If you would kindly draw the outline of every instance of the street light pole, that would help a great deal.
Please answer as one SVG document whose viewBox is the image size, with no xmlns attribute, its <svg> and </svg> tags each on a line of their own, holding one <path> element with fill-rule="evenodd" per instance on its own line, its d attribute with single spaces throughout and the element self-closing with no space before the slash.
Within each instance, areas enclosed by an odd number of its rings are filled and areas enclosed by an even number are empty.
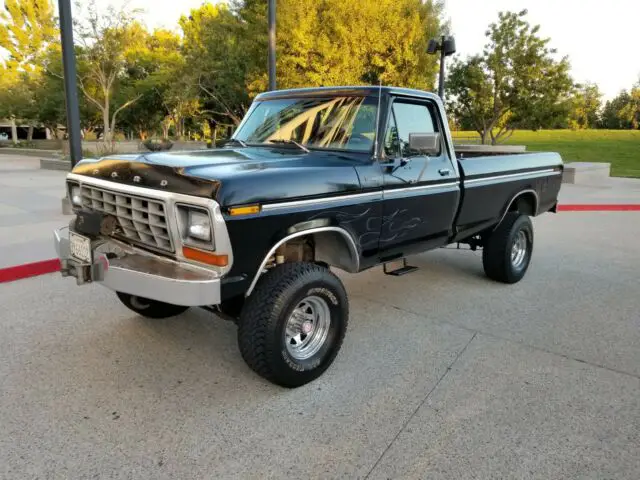
<svg viewBox="0 0 640 480">
<path fill-rule="evenodd" d="M 445 49 L 441 47 L 440 50 L 441 54 L 440 58 L 440 62 L 439 69 L 440 67 L 439 77 L 438 94 L 440 98 L 444 101 L 444 87 L 445 79 L 444 81 L 445 73 Z M 446 37 L 442 36 L 441 41 L 441 46 L 444 45 L 445 38 Z"/>
<path fill-rule="evenodd" d="M 269 90 L 274 91 L 276 88 L 276 30 L 276 0 L 269 0 L 268 7 L 268 64 Z"/>
<path fill-rule="evenodd" d="M 72 16 L 71 9 L 70 0 L 58 0 L 60 21 L 60 30 L 62 51 L 67 120 L 67 128 L 69 139 L 70 154 L 72 169 L 82 158 L 82 154 L 80 132 L 80 117 L 79 110 L 78 93 L 76 81 L 76 65 L 74 48 Z"/>
<path fill-rule="evenodd" d="M 455 39 L 451 36 L 446 36 L 442 35 L 439 41 L 435 39 L 431 39 L 428 44 L 427 51 L 428 54 L 435 54 L 440 50 L 439 80 L 438 91 L 439 96 L 444 102 L 445 67 L 445 57 L 452 55 L 456 52 Z"/>
</svg>

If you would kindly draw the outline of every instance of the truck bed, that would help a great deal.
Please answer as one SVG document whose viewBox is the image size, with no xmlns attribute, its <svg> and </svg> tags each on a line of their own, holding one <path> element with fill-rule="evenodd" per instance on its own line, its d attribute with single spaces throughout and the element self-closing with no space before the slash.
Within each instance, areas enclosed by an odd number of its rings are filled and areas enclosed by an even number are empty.
<svg viewBox="0 0 640 480">
<path fill-rule="evenodd" d="M 537 152 L 533 153 L 499 154 L 457 159 L 462 180 L 462 199 L 456 222 L 459 239 L 468 237 L 499 221 L 509 208 L 516 196 L 521 197 L 531 204 L 531 215 L 538 215 L 554 208 L 561 184 L 563 164 L 560 155 L 556 153 Z"/>
</svg>

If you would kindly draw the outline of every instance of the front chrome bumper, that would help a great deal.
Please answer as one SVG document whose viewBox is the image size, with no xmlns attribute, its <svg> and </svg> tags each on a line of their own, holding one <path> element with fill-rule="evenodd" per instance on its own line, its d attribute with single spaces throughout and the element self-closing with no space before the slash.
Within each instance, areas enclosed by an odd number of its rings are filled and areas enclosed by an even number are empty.
<svg viewBox="0 0 640 480">
<path fill-rule="evenodd" d="M 96 282 L 112 290 L 177 305 L 190 306 L 216 305 L 221 303 L 220 285 L 221 277 L 217 272 L 134 250 L 124 250 L 118 245 L 113 245 L 119 253 L 114 256 L 103 253 L 104 247 L 109 250 L 109 240 L 102 243 L 100 247 L 94 249 L 94 264 L 88 265 L 71 257 L 67 227 L 54 231 L 54 245 L 61 263 L 61 272 L 63 276 L 72 276 L 76 278 L 79 285 Z"/>
</svg>

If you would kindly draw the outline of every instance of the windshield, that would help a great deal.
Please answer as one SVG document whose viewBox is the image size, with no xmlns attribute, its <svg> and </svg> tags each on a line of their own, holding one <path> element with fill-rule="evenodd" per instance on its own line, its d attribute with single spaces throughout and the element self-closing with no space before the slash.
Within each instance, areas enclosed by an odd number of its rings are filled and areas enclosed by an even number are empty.
<svg viewBox="0 0 640 480">
<path fill-rule="evenodd" d="M 246 121 L 233 137 L 248 144 L 264 144 L 293 141 L 309 148 L 337 149 L 362 152 L 368 152 L 372 150 L 375 135 L 377 99 L 372 97 L 351 97 L 311 98 L 288 98 L 258 101 L 250 111 Z"/>
</svg>

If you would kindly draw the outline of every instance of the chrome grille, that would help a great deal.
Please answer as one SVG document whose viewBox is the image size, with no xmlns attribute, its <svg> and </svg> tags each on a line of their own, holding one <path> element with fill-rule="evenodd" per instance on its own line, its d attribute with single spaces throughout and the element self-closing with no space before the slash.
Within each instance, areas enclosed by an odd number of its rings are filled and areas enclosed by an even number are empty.
<svg viewBox="0 0 640 480">
<path fill-rule="evenodd" d="M 164 202 L 106 190 L 88 185 L 81 185 L 82 204 L 85 208 L 109 214 L 117 218 L 119 227 L 115 235 L 149 246 L 170 252 L 174 251 L 167 221 L 167 217 Z"/>
</svg>

